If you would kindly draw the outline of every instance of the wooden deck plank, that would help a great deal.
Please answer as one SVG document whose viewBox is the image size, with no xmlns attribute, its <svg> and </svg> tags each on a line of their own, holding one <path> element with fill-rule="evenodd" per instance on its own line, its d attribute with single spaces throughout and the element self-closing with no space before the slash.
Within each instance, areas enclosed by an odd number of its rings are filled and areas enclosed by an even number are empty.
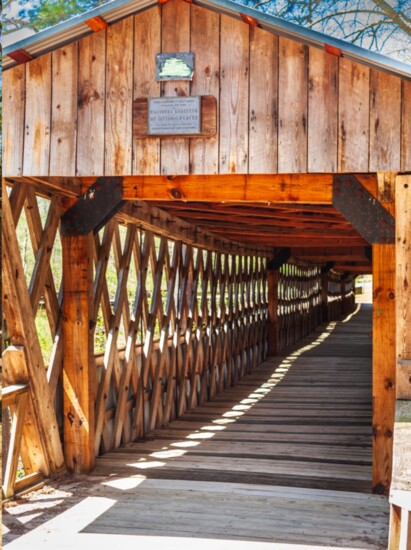
<svg viewBox="0 0 411 550">
<path fill-rule="evenodd" d="M 74 507 L 9 545 L 10 550 L 25 548 L 41 540 L 43 548 L 80 547 L 85 544 L 101 544 L 107 535 L 115 546 L 145 549 L 161 548 L 223 550 L 243 549 L 279 550 L 327 548 L 370 549 L 386 548 L 388 532 L 388 503 L 385 497 L 371 494 L 372 427 L 370 309 L 364 308 L 347 323 L 329 325 L 328 330 L 318 331 L 284 355 L 272 358 L 214 401 L 187 413 L 151 437 L 106 454 L 97 459 L 97 465 L 87 490 L 70 489 L 77 499 Z"/>
</svg>

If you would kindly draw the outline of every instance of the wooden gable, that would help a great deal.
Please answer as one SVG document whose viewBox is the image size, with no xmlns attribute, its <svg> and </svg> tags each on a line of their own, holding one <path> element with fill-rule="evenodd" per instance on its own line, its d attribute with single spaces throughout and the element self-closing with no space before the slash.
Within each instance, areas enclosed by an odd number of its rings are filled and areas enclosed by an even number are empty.
<svg viewBox="0 0 411 550">
<path fill-rule="evenodd" d="M 312 173 L 406 171 L 411 169 L 411 82 L 401 78 L 270 33 L 241 21 L 180 0 L 170 0 L 164 4 L 156 6 L 4 73 L 4 176 L 73 176 Z M 217 99 L 218 127 L 214 138 L 133 138 L 133 101 L 139 97 L 209 95 Z M 193 81 L 155 82 L 155 55 L 160 52 L 189 52 L 195 53 L 195 72 Z"/>
</svg>

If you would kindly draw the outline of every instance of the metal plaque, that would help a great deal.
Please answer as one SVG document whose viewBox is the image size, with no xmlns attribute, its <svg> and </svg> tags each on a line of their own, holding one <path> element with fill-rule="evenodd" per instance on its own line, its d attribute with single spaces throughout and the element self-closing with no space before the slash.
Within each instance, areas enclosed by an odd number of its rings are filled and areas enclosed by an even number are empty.
<svg viewBox="0 0 411 550">
<path fill-rule="evenodd" d="M 192 80 L 194 72 L 194 53 L 174 53 L 170 54 L 156 54 L 156 81 L 181 80 Z"/>
<path fill-rule="evenodd" d="M 150 98 L 148 101 L 148 135 L 170 135 L 199 134 L 201 131 L 201 106 L 200 97 L 197 96 L 193 97 Z"/>
</svg>

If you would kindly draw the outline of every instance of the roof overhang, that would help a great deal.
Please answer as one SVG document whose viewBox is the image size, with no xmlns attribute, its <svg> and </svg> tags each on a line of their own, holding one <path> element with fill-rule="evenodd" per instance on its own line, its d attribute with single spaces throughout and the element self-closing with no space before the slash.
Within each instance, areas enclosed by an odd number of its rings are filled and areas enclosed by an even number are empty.
<svg viewBox="0 0 411 550">
<path fill-rule="evenodd" d="M 305 28 L 230 0 L 195 0 L 196 4 L 203 7 L 239 18 L 245 15 L 257 20 L 260 27 L 268 31 L 294 40 L 312 46 L 331 49 L 344 57 L 411 80 L 411 66 L 383 55 L 376 53 L 322 33 Z M 77 40 L 93 32 L 85 21 L 100 15 L 109 24 L 149 8 L 157 4 L 157 0 L 113 0 L 113 1 L 93 9 L 75 17 L 23 39 L 16 41 L 11 41 L 13 33 L 3 37 L 3 70 L 11 67 L 17 63 L 9 55 L 18 50 L 24 50 L 33 57 L 37 57 L 73 41 Z"/>
</svg>

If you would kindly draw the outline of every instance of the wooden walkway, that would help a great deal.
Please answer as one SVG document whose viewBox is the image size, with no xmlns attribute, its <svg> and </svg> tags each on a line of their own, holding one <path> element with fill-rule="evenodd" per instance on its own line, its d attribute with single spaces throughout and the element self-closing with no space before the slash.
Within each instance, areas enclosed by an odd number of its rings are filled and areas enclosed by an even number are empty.
<svg viewBox="0 0 411 550">
<path fill-rule="evenodd" d="M 152 440 L 135 443 L 99 458 L 85 499 L 62 515 L 75 515 L 77 523 L 59 540 L 59 517 L 9 544 L 10 549 L 32 547 L 38 537 L 44 547 L 65 548 L 69 540 L 78 547 L 110 540 L 113 547 L 148 549 L 201 549 L 214 550 L 282 548 L 385 548 L 388 534 L 388 504 L 385 498 L 371 494 L 371 311 L 365 304 L 349 321 L 323 327 L 286 355 L 269 360 L 235 387 L 158 432 Z"/>
</svg>

